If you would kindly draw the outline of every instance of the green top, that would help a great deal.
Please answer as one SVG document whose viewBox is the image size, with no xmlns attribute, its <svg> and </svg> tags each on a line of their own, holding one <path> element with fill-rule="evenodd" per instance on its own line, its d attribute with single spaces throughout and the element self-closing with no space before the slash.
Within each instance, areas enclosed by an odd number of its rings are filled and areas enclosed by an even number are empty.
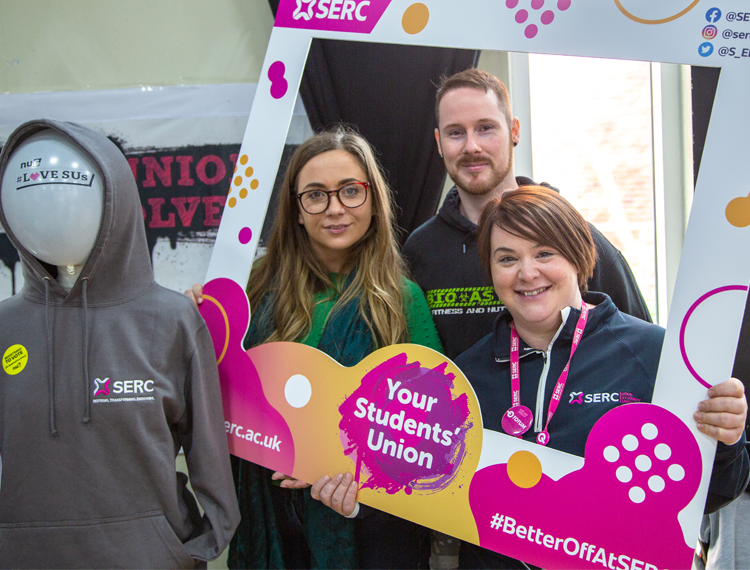
<svg viewBox="0 0 750 570">
<path fill-rule="evenodd" d="M 408 333 L 409 343 L 422 345 L 442 353 L 443 349 L 434 324 L 429 307 L 422 291 L 417 284 L 405 278 L 405 285 L 403 293 L 404 311 Z M 338 299 L 333 290 L 329 288 L 314 295 L 314 305 L 310 332 L 298 342 L 313 347 L 318 347 L 321 338 L 330 313 Z M 336 282 L 336 276 L 332 275 L 332 280 Z"/>
</svg>

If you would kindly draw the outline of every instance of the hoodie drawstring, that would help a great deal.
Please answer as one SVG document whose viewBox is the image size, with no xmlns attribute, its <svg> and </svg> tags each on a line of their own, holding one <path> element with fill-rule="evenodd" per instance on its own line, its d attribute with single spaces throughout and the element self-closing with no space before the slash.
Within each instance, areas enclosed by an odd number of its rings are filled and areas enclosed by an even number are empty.
<svg viewBox="0 0 750 570">
<path fill-rule="evenodd" d="M 83 365 L 85 388 L 84 416 L 82 422 L 86 424 L 90 422 L 91 418 L 91 385 L 88 367 L 88 320 L 87 291 L 88 277 L 82 277 L 82 294 L 84 318 L 83 355 Z"/>
<path fill-rule="evenodd" d="M 46 324 L 47 334 L 47 349 L 49 408 L 49 416 L 50 432 L 52 436 L 58 436 L 58 431 L 56 427 L 55 410 L 55 385 L 53 365 L 53 338 L 51 325 L 49 295 L 50 277 L 44 277 L 45 291 Z M 82 423 L 87 424 L 91 421 L 91 386 L 88 367 L 88 307 L 87 298 L 88 278 L 83 277 L 82 282 L 82 293 L 84 320 L 83 335 L 83 365 L 85 389 L 84 394 L 84 415 Z"/>
<path fill-rule="evenodd" d="M 45 291 L 46 324 L 47 332 L 47 352 L 48 374 L 49 410 L 49 416 L 50 432 L 53 437 L 59 436 L 56 426 L 55 413 L 55 387 L 53 367 L 53 347 L 50 315 L 49 292 L 50 277 L 44 277 Z"/>
</svg>

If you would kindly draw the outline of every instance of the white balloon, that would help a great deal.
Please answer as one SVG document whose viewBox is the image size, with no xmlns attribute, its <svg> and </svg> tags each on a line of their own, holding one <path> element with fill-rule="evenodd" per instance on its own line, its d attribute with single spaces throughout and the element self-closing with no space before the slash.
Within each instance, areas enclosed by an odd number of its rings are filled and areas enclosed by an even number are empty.
<svg viewBox="0 0 750 570">
<path fill-rule="evenodd" d="M 0 197 L 9 229 L 26 248 L 42 261 L 56 266 L 83 265 L 94 247 L 101 223 L 103 203 L 103 180 L 98 166 L 85 152 L 64 136 L 51 129 L 33 135 L 21 143 L 12 153 L 0 184 Z"/>
</svg>

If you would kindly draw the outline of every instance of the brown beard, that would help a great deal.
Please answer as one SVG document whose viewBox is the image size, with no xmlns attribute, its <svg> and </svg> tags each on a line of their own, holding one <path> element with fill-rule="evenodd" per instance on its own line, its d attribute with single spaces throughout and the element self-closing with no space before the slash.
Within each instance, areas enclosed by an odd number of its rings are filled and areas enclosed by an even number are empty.
<svg viewBox="0 0 750 570">
<path fill-rule="evenodd" d="M 476 196 L 484 196 L 491 192 L 508 176 L 513 164 L 513 144 L 512 139 L 509 142 L 508 162 L 505 168 L 499 172 L 495 171 L 488 182 L 474 185 L 470 184 L 468 185 L 462 184 L 459 180 L 453 179 L 456 186 L 468 194 Z M 469 159 L 460 161 L 456 166 L 460 168 L 464 164 L 475 162 L 475 160 Z M 461 178 L 457 176 L 455 178 Z"/>
</svg>

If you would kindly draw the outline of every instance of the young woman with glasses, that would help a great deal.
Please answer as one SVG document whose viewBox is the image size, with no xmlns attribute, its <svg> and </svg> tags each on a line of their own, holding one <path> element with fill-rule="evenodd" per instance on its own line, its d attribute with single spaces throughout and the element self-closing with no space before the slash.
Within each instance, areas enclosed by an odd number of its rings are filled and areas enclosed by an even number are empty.
<svg viewBox="0 0 750 570">
<path fill-rule="evenodd" d="M 279 209 L 268 244 L 267 253 L 252 271 L 247 291 L 253 317 L 245 341 L 245 349 L 267 342 L 294 341 L 316 347 L 344 366 L 355 365 L 374 350 L 394 343 L 409 342 L 442 350 L 427 304 L 419 287 L 407 279 L 404 263 L 398 251 L 391 193 L 368 141 L 348 128 L 340 127 L 316 135 L 301 145 L 291 158 L 281 189 Z M 429 554 L 429 536 L 425 529 L 406 521 L 364 506 L 355 518 L 347 518 L 312 498 L 307 484 L 233 457 L 235 478 L 242 520 L 230 548 L 229 565 L 233 568 L 409 568 L 426 567 Z M 191 292 L 200 303 L 200 285 Z"/>
</svg>

